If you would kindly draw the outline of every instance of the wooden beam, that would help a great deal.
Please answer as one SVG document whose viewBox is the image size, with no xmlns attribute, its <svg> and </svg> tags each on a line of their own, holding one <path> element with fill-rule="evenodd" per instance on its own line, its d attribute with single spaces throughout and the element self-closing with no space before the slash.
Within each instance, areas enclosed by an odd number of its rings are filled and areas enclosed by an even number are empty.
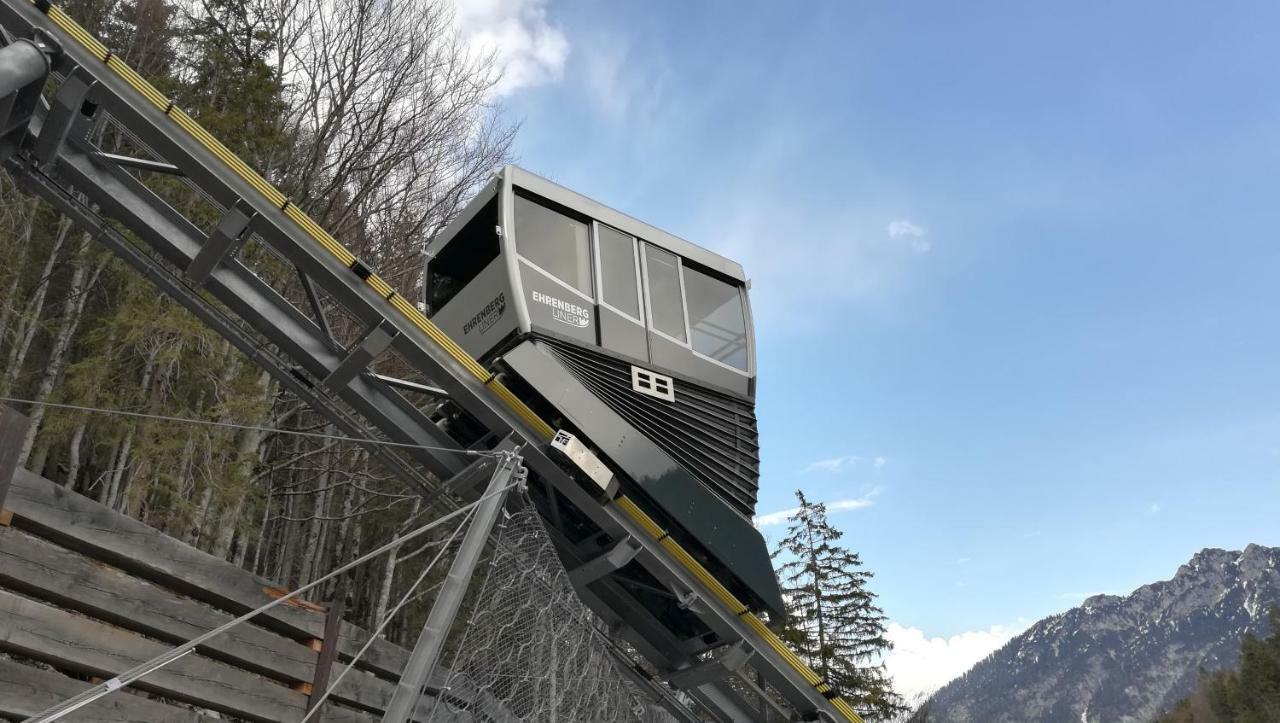
<svg viewBox="0 0 1280 723">
<path fill-rule="evenodd" d="M 7 506 L 15 513 L 15 526 L 150 581 L 237 615 L 270 602 L 267 590 L 275 587 L 270 581 L 243 570 L 219 558 L 200 551 L 128 517 L 20 468 L 15 474 Z M 285 604 L 256 618 L 259 624 L 289 638 L 304 643 L 323 636 L 324 615 Z M 397 681 L 409 654 L 406 650 L 380 638 L 368 649 L 358 666 L 389 680 Z M 369 637 L 369 632 L 343 622 L 339 657 L 349 659 Z"/>
<path fill-rule="evenodd" d="M 89 688 L 91 684 L 65 676 L 57 672 L 38 668 L 0 657 L 0 718 L 21 720 L 34 715 Z M 164 721 L 168 723 L 213 723 L 214 719 L 200 715 L 197 711 L 176 707 L 125 692 L 121 692 L 95 702 L 65 718 L 70 723 L 135 723 L 139 721 Z"/>
<path fill-rule="evenodd" d="M 7 494 L 15 471 L 22 444 L 29 426 L 28 418 L 10 407 L 0 404 L 0 509 L 4 508 Z"/>
<path fill-rule="evenodd" d="M 0 650 L 42 661 L 66 670 L 107 678 L 113 677 L 168 650 L 168 645 L 0 590 Z M 300 719 L 305 709 L 305 696 L 269 680 L 197 655 L 187 655 L 135 682 L 132 686 L 138 689 L 254 721 L 291 721 Z M 334 707 L 326 712 L 329 719 L 337 721 L 369 721 L 369 716 L 351 710 Z"/>
</svg>

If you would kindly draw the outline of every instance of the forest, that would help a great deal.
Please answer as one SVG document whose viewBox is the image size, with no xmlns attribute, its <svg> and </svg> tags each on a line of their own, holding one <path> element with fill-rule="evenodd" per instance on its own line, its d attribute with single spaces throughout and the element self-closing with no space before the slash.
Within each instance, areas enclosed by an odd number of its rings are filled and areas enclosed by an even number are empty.
<svg viewBox="0 0 1280 723">
<path fill-rule="evenodd" d="M 429 513 L 418 497 L 224 340 L 48 207 L 19 191 L 9 176 L 0 174 L 0 250 L 9 261 L 0 269 L 0 396 L 32 419 L 19 459 L 27 468 L 215 555 L 288 586 L 301 585 L 387 540 Z M 516 125 L 506 121 L 493 89 L 501 76 L 492 56 L 469 50 L 455 32 L 449 4 L 428 0 L 391 4 L 359 0 L 212 0 L 203 2 L 72 0 L 65 10 L 414 302 L 419 295 L 423 248 L 495 169 L 509 160 Z M 418 547 L 363 567 L 351 587 L 353 621 L 370 624 L 382 618 L 394 594 L 425 563 Z M 222 211 L 179 179 L 154 174 L 144 180 L 176 208 L 212 226 Z M 251 241 L 240 250 L 240 259 L 291 297 L 302 298 L 296 276 L 284 261 Z M 91 131 L 103 149 L 141 154 L 146 150 L 105 117 Z M 425 611 L 409 610 L 389 630 L 399 641 Z M 359 332 L 334 309 L 333 335 L 340 342 Z M 212 421 L 223 426 L 187 424 L 180 419 Z"/>
<path fill-rule="evenodd" d="M 1272 607 L 1268 616 L 1270 631 L 1268 637 L 1261 639 L 1251 634 L 1245 636 L 1241 643 L 1241 658 L 1237 668 L 1211 672 L 1202 671 L 1198 687 L 1195 693 L 1177 704 L 1172 711 L 1159 719 L 1158 723 L 1267 723 L 1280 719 L 1280 607 Z"/>
</svg>

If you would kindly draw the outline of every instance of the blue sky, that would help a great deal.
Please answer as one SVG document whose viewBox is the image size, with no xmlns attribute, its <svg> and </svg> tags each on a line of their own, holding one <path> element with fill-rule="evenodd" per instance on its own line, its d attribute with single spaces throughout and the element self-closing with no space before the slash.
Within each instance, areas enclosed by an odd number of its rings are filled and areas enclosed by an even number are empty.
<svg viewBox="0 0 1280 723">
<path fill-rule="evenodd" d="M 793 489 L 848 507 L 831 516 L 876 575 L 873 585 L 888 616 L 942 658 L 959 640 L 971 656 L 1039 617 L 1070 607 L 1096 591 L 1123 592 L 1172 574 L 1198 548 L 1280 543 L 1280 358 L 1277 220 L 1280 210 L 1280 45 L 1273 41 L 1280 8 L 1270 4 L 1071 3 L 1062 5 L 990 3 L 616 3 L 490 0 L 462 13 L 471 37 L 499 38 L 512 75 L 501 102 L 522 126 L 516 146 L 520 164 L 665 229 L 742 261 L 752 279 L 758 329 L 763 466 L 761 514 L 791 507 Z"/>
</svg>

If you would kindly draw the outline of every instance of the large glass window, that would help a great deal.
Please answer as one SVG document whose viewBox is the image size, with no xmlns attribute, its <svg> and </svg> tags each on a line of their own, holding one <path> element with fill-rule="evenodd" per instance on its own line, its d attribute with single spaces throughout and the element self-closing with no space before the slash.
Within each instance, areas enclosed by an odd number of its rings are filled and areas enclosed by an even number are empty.
<svg viewBox="0 0 1280 723">
<path fill-rule="evenodd" d="M 425 295 L 429 314 L 433 314 L 441 309 L 495 259 L 499 256 L 500 246 L 496 230 L 498 223 L 498 202 L 496 197 L 484 206 L 458 233 L 437 256 L 429 261 Z"/>
<path fill-rule="evenodd" d="M 634 251 L 634 239 L 609 227 L 600 225 L 598 231 L 599 260 L 601 269 L 601 300 L 616 309 L 639 320 L 638 284 Z"/>
<path fill-rule="evenodd" d="M 592 288 L 588 228 L 587 224 L 550 209 L 526 198 L 515 196 L 515 240 L 521 255 L 567 284 L 587 295 L 592 296 Z"/>
<path fill-rule="evenodd" d="M 680 283 L 677 257 L 656 247 L 646 244 L 645 248 L 649 301 L 653 328 L 682 342 L 686 341 L 683 301 Z"/>
<path fill-rule="evenodd" d="M 707 356 L 746 371 L 748 367 L 747 350 L 747 329 L 742 297 L 739 288 L 686 265 L 683 269 L 685 288 L 688 298 L 688 317 L 694 350 Z"/>
</svg>

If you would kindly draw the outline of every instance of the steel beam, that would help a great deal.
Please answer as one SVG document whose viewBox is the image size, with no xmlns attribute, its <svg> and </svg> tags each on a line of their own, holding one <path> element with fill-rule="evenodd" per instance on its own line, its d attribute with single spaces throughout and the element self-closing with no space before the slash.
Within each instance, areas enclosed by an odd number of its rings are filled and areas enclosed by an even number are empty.
<svg viewBox="0 0 1280 723">
<path fill-rule="evenodd" d="M 128 168 L 171 175 L 182 175 L 181 171 L 174 166 L 167 163 L 117 154 L 101 152 L 94 155 L 96 159 L 104 161 Z"/>
<path fill-rule="evenodd" d="M 406 723 L 413 713 L 431 674 L 437 665 L 452 623 L 460 607 L 481 554 L 505 501 L 507 488 L 522 462 L 512 443 L 507 442 L 498 448 L 507 454 L 494 472 L 485 494 L 490 496 L 479 505 L 456 554 L 391 699 L 381 719 L 383 723 Z"/>
<path fill-rule="evenodd" d="M 73 70 L 54 95 L 49 111 L 44 118 L 33 148 L 33 154 L 40 163 L 48 163 L 54 160 L 72 128 L 82 116 L 83 105 L 95 81 L 80 69 Z"/>
<path fill-rule="evenodd" d="M 611 573 L 621 568 L 630 562 L 640 552 L 640 545 L 632 538 L 628 536 L 617 543 L 606 552 L 593 559 L 586 562 L 570 571 L 569 576 L 575 587 L 579 587 Z"/>
<path fill-rule="evenodd" d="M 186 275 L 194 284 L 203 285 L 215 268 L 219 265 L 243 243 L 253 211 L 239 204 L 228 210 L 218 225 L 209 236 L 186 269 Z"/>
<path fill-rule="evenodd" d="M 325 386 L 337 390 L 347 386 L 354 378 L 368 367 L 374 359 L 386 351 L 397 334 L 385 321 L 368 330 L 365 335 L 352 345 L 340 363 L 324 380 Z"/>
</svg>

